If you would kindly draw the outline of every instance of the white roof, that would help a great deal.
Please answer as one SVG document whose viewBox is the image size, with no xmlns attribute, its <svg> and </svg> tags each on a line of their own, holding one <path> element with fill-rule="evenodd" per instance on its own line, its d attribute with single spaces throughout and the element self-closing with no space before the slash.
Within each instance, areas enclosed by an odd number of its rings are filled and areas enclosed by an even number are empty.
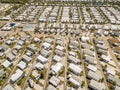
<svg viewBox="0 0 120 90">
<path fill-rule="evenodd" d="M 11 39 L 9 40 L 14 40 L 16 38 L 13 36 L 9 38 Z"/>
<path fill-rule="evenodd" d="M 80 83 L 73 78 L 71 76 L 69 79 L 70 83 L 71 81 L 74 85 L 79 86 L 80 86 Z"/>
<path fill-rule="evenodd" d="M 99 44 L 95 45 L 99 48 L 107 50 L 105 49 L 108 49 L 108 47 L 104 45 Z"/>
<path fill-rule="evenodd" d="M 95 56 L 95 52 L 89 49 L 83 49 L 83 52 L 86 54 L 90 55 Z"/>
<path fill-rule="evenodd" d="M 48 56 L 50 52 L 47 50 L 43 49 L 40 51 L 41 55 L 44 55 L 42 56 L 47 57 Z"/>
<path fill-rule="evenodd" d="M 22 72 L 20 69 L 17 69 L 15 74 L 12 75 L 10 79 L 11 80 L 14 82 L 20 78 L 23 74 L 23 70 Z"/>
<path fill-rule="evenodd" d="M 76 90 L 74 88 L 70 88 L 69 90 Z"/>
<path fill-rule="evenodd" d="M 35 76 L 33 77 L 37 78 L 41 75 L 37 72 L 39 71 L 33 70 L 32 72 L 32 76 Z"/>
<path fill-rule="evenodd" d="M 24 90 L 33 90 L 29 87 Z"/>
<path fill-rule="evenodd" d="M 50 85 L 47 87 L 47 90 L 57 90 L 54 86 Z"/>
<path fill-rule="evenodd" d="M 42 45 L 47 48 L 48 48 L 52 45 L 50 44 L 46 42 L 45 41 Z"/>
<path fill-rule="evenodd" d="M 23 59 L 27 62 L 29 62 L 33 59 L 32 58 L 26 55 L 23 55 L 22 58 Z"/>
<path fill-rule="evenodd" d="M 74 72 L 80 74 L 82 71 L 82 69 L 76 65 L 72 63 L 69 65 L 69 68 Z"/>
<path fill-rule="evenodd" d="M 102 54 L 101 58 L 102 58 L 107 61 L 109 61 L 107 62 L 111 61 L 109 56 L 107 56 L 103 54 Z"/>
<path fill-rule="evenodd" d="M 51 38 L 47 38 L 44 40 L 48 43 L 52 43 L 53 41 L 53 39 Z"/>
<path fill-rule="evenodd" d="M 44 67 L 44 65 L 38 62 L 35 66 L 35 68 L 39 69 L 43 69 Z"/>
<path fill-rule="evenodd" d="M 31 51 L 27 51 L 26 54 L 27 56 L 31 56 L 32 54 L 32 52 Z"/>
<path fill-rule="evenodd" d="M 85 60 L 89 62 L 89 63 L 96 64 L 97 64 L 97 61 L 95 57 L 85 54 L 84 57 L 85 55 Z"/>
<path fill-rule="evenodd" d="M 64 54 L 64 52 L 57 49 L 56 48 L 55 53 L 61 56 L 65 55 Z"/>
<path fill-rule="evenodd" d="M 36 37 L 35 36 L 34 41 L 38 42 L 36 41 L 38 41 L 39 43 L 40 39 Z"/>
<path fill-rule="evenodd" d="M 4 30 L 9 30 L 13 27 L 5 27 L 5 26 L 1 29 Z"/>
<path fill-rule="evenodd" d="M 24 69 L 28 66 L 27 65 L 24 61 L 22 61 L 18 63 L 20 64 L 16 65 L 23 70 Z"/>
<path fill-rule="evenodd" d="M 120 90 L 120 87 L 116 85 L 115 88 L 115 90 Z"/>
<path fill-rule="evenodd" d="M 22 45 L 24 44 L 24 41 L 20 40 L 20 42 L 19 40 L 17 44 Z"/>
<path fill-rule="evenodd" d="M 49 81 L 51 83 L 55 86 L 57 86 L 60 82 L 60 81 L 57 77 L 53 76 L 52 76 Z"/>
<path fill-rule="evenodd" d="M 87 43 L 81 43 L 82 47 L 86 48 L 87 49 L 93 48 L 93 46 Z"/>
<path fill-rule="evenodd" d="M 12 63 L 7 60 L 5 60 L 2 64 L 5 68 L 9 67 Z"/>
<path fill-rule="evenodd" d="M 76 56 L 78 54 L 76 52 L 70 51 L 69 54 L 73 56 Z"/>
<path fill-rule="evenodd" d="M 59 45 L 58 46 L 57 44 L 56 49 L 58 49 L 62 51 L 64 50 L 64 47 Z"/>
<path fill-rule="evenodd" d="M 7 56 L 11 61 L 15 59 L 15 57 L 12 53 L 8 53 L 10 54 L 7 54 Z"/>
<path fill-rule="evenodd" d="M 116 74 L 115 70 L 111 67 L 112 68 L 108 67 L 106 69 L 107 73 L 108 73 L 114 76 Z"/>
<path fill-rule="evenodd" d="M 10 44 L 13 42 L 10 40 L 9 40 L 5 43 Z"/>
<path fill-rule="evenodd" d="M 62 57 L 61 57 L 57 55 L 56 54 L 53 58 L 54 60 L 58 62 L 62 60 Z"/>
<path fill-rule="evenodd" d="M 5 86 L 2 90 L 16 90 L 9 84 Z"/>
<path fill-rule="evenodd" d="M 1 18 L 5 20 L 10 20 L 11 19 L 10 15 L 8 15 L 6 16 Z"/>
<path fill-rule="evenodd" d="M 95 80 L 100 81 L 98 80 L 102 79 L 102 77 L 101 73 L 93 72 L 94 71 L 89 71 L 88 73 L 88 77 L 93 78 Z"/>
<path fill-rule="evenodd" d="M 44 57 L 41 55 L 40 55 L 36 58 L 42 63 L 46 63 L 48 60 L 48 59 Z"/>
<path fill-rule="evenodd" d="M 16 45 L 14 48 L 19 50 L 20 49 L 23 47 L 19 45 Z"/>
<path fill-rule="evenodd" d="M 87 68 L 95 72 L 97 71 L 97 67 L 93 65 L 89 64 Z"/>
<path fill-rule="evenodd" d="M 68 58 L 69 60 L 76 64 L 81 62 L 80 61 L 78 58 L 77 58 L 73 56 L 69 55 Z"/>
<path fill-rule="evenodd" d="M 38 48 L 33 44 L 31 44 L 27 47 L 33 51 L 34 51 Z"/>
<path fill-rule="evenodd" d="M 101 90 L 106 90 L 106 88 L 104 84 L 105 83 L 101 83 L 94 80 L 91 80 L 89 86 L 90 86 L 94 89 Z"/>
<path fill-rule="evenodd" d="M 81 40 L 85 42 L 89 40 L 89 37 L 83 36 L 82 35 Z"/>
<path fill-rule="evenodd" d="M 63 65 L 64 64 L 58 63 L 56 64 L 51 66 L 52 71 L 56 73 L 57 73 L 62 69 Z"/>
</svg>

